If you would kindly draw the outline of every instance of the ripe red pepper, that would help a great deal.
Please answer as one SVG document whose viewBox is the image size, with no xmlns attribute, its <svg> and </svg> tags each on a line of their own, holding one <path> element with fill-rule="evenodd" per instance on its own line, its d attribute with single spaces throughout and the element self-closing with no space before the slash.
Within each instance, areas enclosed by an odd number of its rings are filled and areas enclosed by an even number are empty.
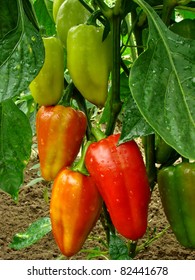
<svg viewBox="0 0 195 280">
<path fill-rule="evenodd" d="M 61 105 L 54 106 L 47 106 L 49 107 L 42 106 L 38 111 L 36 119 L 36 126 L 38 146 L 38 150 L 40 163 L 41 173 L 44 179 L 49 181 L 54 179 L 59 171 L 64 167 L 71 165 L 75 159 L 78 153 L 84 136 L 86 131 L 87 123 L 86 117 L 84 113 L 76 110 L 70 107 L 65 107 Z"/>
<path fill-rule="evenodd" d="M 65 256 L 70 257 L 80 251 L 88 235 L 98 220 L 102 206 L 102 199 L 94 182 L 91 177 L 69 169 L 65 168 L 59 172 L 59 173 L 54 181 L 50 204 L 50 214 L 53 234 L 56 242 L 61 251 Z"/>
<path fill-rule="evenodd" d="M 147 220 L 148 206 L 150 199 L 150 190 L 145 167 L 141 153 L 135 141 L 130 141 L 120 145 L 117 145 L 120 135 L 121 134 L 115 134 L 90 145 L 86 153 L 85 162 L 87 169 L 94 180 L 103 199 L 106 205 L 112 221 L 119 233 L 125 237 L 132 240 L 137 240 L 143 236 L 147 228 Z"/>
</svg>

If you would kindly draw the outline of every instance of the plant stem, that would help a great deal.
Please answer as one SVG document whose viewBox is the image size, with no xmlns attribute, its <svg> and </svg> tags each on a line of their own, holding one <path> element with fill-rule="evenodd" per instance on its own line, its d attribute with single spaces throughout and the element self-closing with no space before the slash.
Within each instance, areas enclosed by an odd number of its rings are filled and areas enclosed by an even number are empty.
<svg viewBox="0 0 195 280">
<path fill-rule="evenodd" d="M 142 38 L 142 25 L 140 28 L 137 24 L 139 17 L 139 15 L 137 15 L 136 9 L 133 9 L 131 13 L 132 22 L 133 32 L 135 37 L 136 43 L 137 46 L 141 46 L 143 45 Z M 137 48 L 137 52 L 139 56 L 143 51 L 143 49 L 141 48 Z"/>
<path fill-rule="evenodd" d="M 84 0 L 79 0 L 80 3 L 91 13 L 95 12 L 94 11 Z"/>
<path fill-rule="evenodd" d="M 133 259 L 136 255 L 137 241 L 131 241 L 129 245 L 129 256 Z"/>
<path fill-rule="evenodd" d="M 100 129 L 92 127 L 91 132 L 96 139 L 98 141 L 103 140 L 101 139 L 106 138 L 106 136 Z"/>
<path fill-rule="evenodd" d="M 115 228 L 112 222 L 108 211 L 107 212 L 107 208 L 104 202 L 103 205 L 103 211 L 104 221 L 102 221 L 102 224 L 103 226 L 106 234 L 107 240 L 108 245 L 110 242 L 110 237 L 111 235 L 115 235 Z"/>
<path fill-rule="evenodd" d="M 113 15 L 112 19 L 111 20 L 111 30 L 113 46 L 112 53 L 113 53 L 112 68 L 112 88 L 109 96 L 108 99 L 110 111 L 109 118 L 107 125 L 106 131 L 106 135 L 109 135 L 113 133 L 118 115 L 121 109 L 122 105 L 121 101 L 120 100 L 120 65 L 121 61 L 120 52 L 120 30 L 121 20 L 120 15 Z"/>
<path fill-rule="evenodd" d="M 153 237 L 152 237 L 148 239 L 142 244 L 138 246 L 137 245 L 136 251 L 136 255 L 142 251 L 149 247 L 149 245 L 153 243 L 153 242 L 157 240 L 165 234 L 166 232 L 170 227 L 171 226 L 168 226 L 166 227 L 160 232 Z"/>
<path fill-rule="evenodd" d="M 144 137 L 144 148 L 145 152 L 146 168 L 149 181 L 151 191 L 152 191 L 155 185 L 156 181 L 157 174 L 157 170 L 155 164 L 155 135 L 153 134 Z"/>
<path fill-rule="evenodd" d="M 85 157 L 87 150 L 89 146 L 92 142 L 90 141 L 88 141 L 83 148 L 81 156 L 79 160 L 76 164 L 77 165 L 73 166 L 72 170 L 76 172 L 78 172 L 84 175 L 88 176 L 89 174 L 85 166 Z"/>
<path fill-rule="evenodd" d="M 163 3 L 162 17 L 162 21 L 168 26 L 170 23 L 171 15 L 174 9 L 178 4 L 177 2 L 179 1 L 175 0 L 164 0 Z"/>
<path fill-rule="evenodd" d="M 102 12 L 102 13 L 105 17 L 109 19 L 110 18 L 112 17 L 112 9 L 108 6 L 107 5 L 104 1 L 105 0 L 95 0 L 95 2 L 98 6 Z"/>
<path fill-rule="evenodd" d="M 88 112 L 85 99 L 84 98 L 81 94 L 74 85 L 74 97 L 77 103 L 79 108 L 80 108 L 80 110 L 84 112 L 87 118 L 87 130 L 86 135 L 88 140 L 90 139 L 91 133 L 91 127 L 92 129 L 91 123 Z"/>
<path fill-rule="evenodd" d="M 115 5 L 113 9 L 113 14 L 115 15 L 119 15 L 121 12 L 121 8 L 122 0 L 116 0 Z"/>
</svg>

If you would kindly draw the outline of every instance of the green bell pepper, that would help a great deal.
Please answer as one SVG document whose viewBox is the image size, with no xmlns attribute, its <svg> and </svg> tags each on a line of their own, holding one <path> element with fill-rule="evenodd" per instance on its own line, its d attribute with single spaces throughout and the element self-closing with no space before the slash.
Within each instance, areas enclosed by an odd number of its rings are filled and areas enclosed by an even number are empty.
<svg viewBox="0 0 195 280">
<path fill-rule="evenodd" d="M 158 135 L 156 133 L 155 140 L 155 153 L 156 163 L 157 163 L 168 166 L 169 165 L 175 162 L 176 160 L 179 156 L 179 154 L 169 145 Z"/>
<path fill-rule="evenodd" d="M 159 171 L 158 176 L 158 185 L 161 199 L 165 214 L 170 225 L 172 230 L 180 244 L 187 248 L 195 248 L 195 163 L 183 162 L 173 166 L 165 167 Z"/>
</svg>

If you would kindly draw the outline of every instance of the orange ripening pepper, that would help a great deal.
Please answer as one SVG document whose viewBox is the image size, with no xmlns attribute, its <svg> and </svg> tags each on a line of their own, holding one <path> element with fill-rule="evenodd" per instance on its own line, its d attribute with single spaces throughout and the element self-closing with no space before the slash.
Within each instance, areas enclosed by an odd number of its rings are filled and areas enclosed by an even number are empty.
<svg viewBox="0 0 195 280">
<path fill-rule="evenodd" d="M 61 105 L 54 106 L 47 106 L 49 107 L 42 106 L 38 111 L 36 119 L 36 129 L 37 133 L 38 149 L 40 164 L 41 173 L 43 178 L 48 181 L 53 180 L 56 176 L 59 171 L 64 167 L 71 165 L 75 159 L 80 149 L 81 144 L 85 134 L 87 126 L 87 120 L 85 115 L 82 111 L 76 110 L 70 107 L 65 107 Z"/>
<path fill-rule="evenodd" d="M 102 206 L 102 199 L 91 176 L 84 175 L 79 172 L 65 168 L 60 171 L 55 180 L 52 188 L 52 192 L 50 204 L 50 213 L 53 236 L 60 250 L 65 256 L 70 257 L 79 252 L 93 227 L 95 226 L 100 214 Z"/>
</svg>

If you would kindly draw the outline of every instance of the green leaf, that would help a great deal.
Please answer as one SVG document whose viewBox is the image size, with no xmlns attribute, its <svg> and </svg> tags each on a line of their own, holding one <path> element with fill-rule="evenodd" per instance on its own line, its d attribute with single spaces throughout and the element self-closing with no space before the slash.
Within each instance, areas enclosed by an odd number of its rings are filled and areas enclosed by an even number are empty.
<svg viewBox="0 0 195 280">
<path fill-rule="evenodd" d="M 124 102 L 123 109 L 122 128 L 121 135 L 119 143 L 123 143 L 127 141 L 129 141 L 137 137 L 145 136 L 150 134 L 153 133 L 153 129 L 151 127 L 145 120 L 141 114 L 134 100 L 130 91 L 129 84 L 129 80 L 127 76 L 123 73 L 121 74 L 120 81 L 120 96 L 122 101 Z"/>
<path fill-rule="evenodd" d="M 25 114 L 21 111 L 17 107 L 12 100 L 6 100 L 0 104 L 0 188 L 11 195 L 13 199 L 17 200 L 19 188 L 23 182 L 23 172 L 26 165 L 29 160 L 31 152 L 32 136 L 32 131 L 30 126 L 29 121 Z"/>
<path fill-rule="evenodd" d="M 43 35 L 46 36 L 51 36 L 55 34 L 56 34 L 56 30 L 54 22 L 52 19 L 50 14 L 49 13 L 50 10 L 48 11 L 46 4 L 44 0 L 36 0 L 35 4 L 34 2 L 34 7 L 36 14 L 39 25 L 40 28 Z M 49 2 L 48 3 L 49 5 Z M 53 8 L 53 5 L 52 6 Z"/>
<path fill-rule="evenodd" d="M 112 260 L 129 260 L 131 259 L 128 254 L 128 248 L 126 244 L 122 239 L 115 235 L 111 235 L 110 238 L 109 249 L 109 253 Z"/>
<path fill-rule="evenodd" d="M 182 9 L 181 5 L 179 10 L 178 8 L 177 10 L 177 7 L 175 11 L 181 15 L 184 19 L 194 19 L 195 17 L 195 10 L 192 9 L 190 10 L 191 9 L 187 10 L 186 11 L 185 6 L 183 10 Z"/>
<path fill-rule="evenodd" d="M 47 10 L 52 20 L 53 20 L 53 0 L 44 0 Z"/>
<path fill-rule="evenodd" d="M 38 241 L 51 231 L 51 225 L 50 218 L 46 217 L 43 217 L 34 222 L 29 226 L 25 232 L 17 233 L 13 238 L 11 243 L 10 244 L 10 248 L 17 250 L 20 250 L 30 246 Z"/>
<path fill-rule="evenodd" d="M 147 123 L 141 114 L 134 100 L 130 94 L 129 98 L 125 104 L 123 110 L 124 110 L 124 114 L 122 124 L 122 128 L 120 140 L 119 142 L 120 144 L 138 137 L 146 136 L 153 133 L 154 132 L 150 125 Z"/>
<path fill-rule="evenodd" d="M 34 21 L 32 8 L 30 11 L 31 6 L 26 3 L 24 11 L 22 0 L 13 1 L 8 0 L 6 1 L 1 1 L 0 18 L 0 46 L 1 50 L 0 63 L 0 102 L 18 95 L 28 87 L 30 82 L 33 80 L 39 71 L 43 64 L 44 56 L 44 49 L 41 36 L 39 34 Z"/>
<path fill-rule="evenodd" d="M 185 19 L 179 22 L 176 22 L 172 25 L 170 26 L 170 30 L 177 34 L 186 38 L 192 39 L 195 40 L 195 18 L 194 20 L 190 19 Z"/>
<path fill-rule="evenodd" d="M 139 0 L 135 0 L 144 10 L 148 17 L 149 29 L 148 48 L 138 58 L 135 62 L 132 68 L 130 78 L 130 88 L 133 96 L 143 116 L 155 131 L 171 146 L 179 153 L 183 156 L 190 159 L 195 159 L 195 95 L 195 41 L 180 36 L 174 33 L 167 28 L 152 8 L 146 2 Z"/>
</svg>

